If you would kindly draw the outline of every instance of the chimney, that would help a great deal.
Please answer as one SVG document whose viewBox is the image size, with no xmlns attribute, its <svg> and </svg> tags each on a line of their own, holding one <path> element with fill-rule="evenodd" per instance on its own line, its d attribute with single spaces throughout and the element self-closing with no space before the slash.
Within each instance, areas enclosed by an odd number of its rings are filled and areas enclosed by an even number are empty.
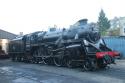
<svg viewBox="0 0 125 83">
<path fill-rule="evenodd" d="M 23 36 L 23 32 L 21 32 L 20 31 L 19 36 Z"/>
<path fill-rule="evenodd" d="M 88 20 L 89 19 L 82 19 L 78 21 L 80 25 L 86 25 Z"/>
</svg>

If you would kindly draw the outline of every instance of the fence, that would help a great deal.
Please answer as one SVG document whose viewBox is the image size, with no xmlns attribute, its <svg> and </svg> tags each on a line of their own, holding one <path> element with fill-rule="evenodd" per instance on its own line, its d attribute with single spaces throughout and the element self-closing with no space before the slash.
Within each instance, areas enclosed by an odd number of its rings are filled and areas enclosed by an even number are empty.
<svg viewBox="0 0 125 83">
<path fill-rule="evenodd" d="M 116 51 L 120 52 L 121 55 L 124 59 L 125 57 L 125 37 L 104 37 L 104 40 L 107 46 L 113 50 Z"/>
</svg>

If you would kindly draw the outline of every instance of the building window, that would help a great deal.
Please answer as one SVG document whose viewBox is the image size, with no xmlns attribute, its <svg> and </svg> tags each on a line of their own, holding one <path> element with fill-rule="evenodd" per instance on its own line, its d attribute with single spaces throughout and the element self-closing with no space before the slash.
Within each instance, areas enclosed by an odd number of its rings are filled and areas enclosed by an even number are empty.
<svg viewBox="0 0 125 83">
<path fill-rule="evenodd" d="M 124 34 L 125 32 L 125 27 L 124 29 Z"/>
</svg>

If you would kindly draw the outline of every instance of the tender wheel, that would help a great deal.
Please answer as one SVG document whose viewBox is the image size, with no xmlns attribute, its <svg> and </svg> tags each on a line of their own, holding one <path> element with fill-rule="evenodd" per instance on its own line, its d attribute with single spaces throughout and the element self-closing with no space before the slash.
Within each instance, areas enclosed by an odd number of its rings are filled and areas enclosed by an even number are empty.
<svg viewBox="0 0 125 83">
<path fill-rule="evenodd" d="M 15 60 L 17 63 L 18 59 L 18 58 L 19 57 L 15 56 Z"/>
<path fill-rule="evenodd" d="M 21 57 L 19 56 L 17 56 L 17 61 L 20 62 L 21 62 Z"/>
<path fill-rule="evenodd" d="M 13 54 L 11 60 L 14 62 L 16 60 L 14 55 Z"/>
<path fill-rule="evenodd" d="M 54 60 L 54 64 L 57 66 L 63 66 L 63 60 L 61 59 L 62 58 L 56 57 L 52 60 Z"/>
<path fill-rule="evenodd" d="M 23 55 L 21 58 L 21 62 L 25 61 L 24 60 Z"/>
</svg>

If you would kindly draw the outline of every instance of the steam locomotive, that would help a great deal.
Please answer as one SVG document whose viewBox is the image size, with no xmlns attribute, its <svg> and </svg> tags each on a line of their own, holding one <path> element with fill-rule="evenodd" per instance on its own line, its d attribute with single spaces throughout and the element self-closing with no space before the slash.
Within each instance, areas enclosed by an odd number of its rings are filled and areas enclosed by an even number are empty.
<svg viewBox="0 0 125 83">
<path fill-rule="evenodd" d="M 49 31 L 40 31 L 25 35 L 21 37 L 19 37 L 10 41 L 9 50 L 9 54 L 11 57 L 13 61 L 19 61 L 36 63 L 43 62 L 44 64 L 60 66 L 66 66 L 72 68 L 70 67 L 80 66 L 85 70 L 94 70 L 100 68 L 105 68 L 109 64 L 115 63 L 114 57 L 119 55 L 119 53 L 111 50 L 111 49 L 107 47 L 105 43 L 101 37 L 95 25 L 91 23 L 87 23 L 87 19 L 83 19 L 81 20 L 80 20 L 69 28 L 70 29 L 65 29 L 65 28 L 61 30 L 60 29 L 52 28 L 51 27 Z"/>
</svg>

